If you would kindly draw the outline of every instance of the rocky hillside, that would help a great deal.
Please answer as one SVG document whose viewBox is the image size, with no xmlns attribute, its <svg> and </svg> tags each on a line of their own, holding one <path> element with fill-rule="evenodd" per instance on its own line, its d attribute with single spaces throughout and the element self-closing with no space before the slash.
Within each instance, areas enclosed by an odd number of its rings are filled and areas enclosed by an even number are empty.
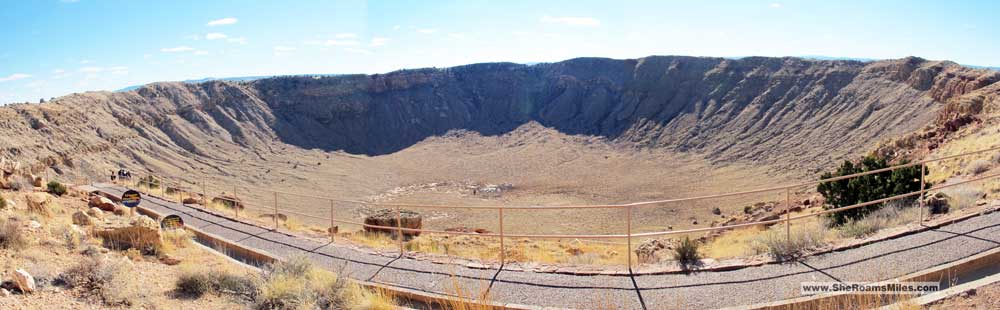
<svg viewBox="0 0 1000 310">
<path fill-rule="evenodd" d="M 0 154 L 40 169 L 49 165 L 59 172 L 89 170 L 98 171 L 122 165 L 139 169 L 226 170 L 235 153 L 258 158 L 287 147 L 344 151 L 355 154 L 380 155 L 397 152 L 425 139 L 457 128 L 492 135 L 503 134 L 532 121 L 567 134 L 598 136 L 628 148 L 655 148 L 701 155 L 717 163 L 740 161 L 791 168 L 817 168 L 837 159 L 869 151 L 880 141 L 926 129 L 928 125 L 959 126 L 1000 105 L 1000 72 L 967 68 L 953 63 L 912 58 L 872 62 L 814 60 L 754 57 L 739 59 L 657 56 L 627 60 L 580 58 L 551 64 L 523 65 L 507 63 L 478 64 L 442 69 L 405 70 L 386 74 L 280 78 L 242 82 L 214 81 L 197 84 L 155 83 L 128 92 L 94 92 L 64 96 L 46 104 L 0 107 Z"/>
</svg>

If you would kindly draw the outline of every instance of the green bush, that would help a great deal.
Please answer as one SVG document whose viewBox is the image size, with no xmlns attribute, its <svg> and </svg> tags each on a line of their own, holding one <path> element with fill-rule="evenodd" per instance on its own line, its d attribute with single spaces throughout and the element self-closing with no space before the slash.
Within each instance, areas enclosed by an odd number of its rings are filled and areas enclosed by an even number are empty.
<svg viewBox="0 0 1000 310">
<path fill-rule="evenodd" d="M 212 288 L 211 278 L 206 273 L 189 271 L 181 274 L 178 278 L 175 284 L 177 292 L 184 296 L 198 298 L 209 292 Z"/>
<path fill-rule="evenodd" d="M 920 166 L 912 166 L 848 179 L 820 183 L 817 189 L 825 198 L 828 204 L 823 207 L 827 209 L 834 209 L 918 191 L 920 190 Z M 887 160 L 869 155 L 857 163 L 846 161 L 834 172 L 825 173 L 820 177 L 824 179 L 876 170 L 889 167 Z M 884 204 L 874 204 L 863 207 L 855 208 L 829 214 L 831 224 L 837 226 L 845 224 L 850 220 L 858 220 L 870 213 L 881 208 Z M 932 185 L 927 183 L 928 188 Z"/>
<path fill-rule="evenodd" d="M 48 192 L 53 195 L 57 196 L 61 196 L 66 194 L 67 192 L 67 188 L 62 184 L 56 181 L 50 181 L 47 185 Z"/>
<path fill-rule="evenodd" d="M 699 252 L 699 244 L 686 236 L 674 250 L 673 257 L 684 270 L 700 267 L 702 256 Z"/>
</svg>

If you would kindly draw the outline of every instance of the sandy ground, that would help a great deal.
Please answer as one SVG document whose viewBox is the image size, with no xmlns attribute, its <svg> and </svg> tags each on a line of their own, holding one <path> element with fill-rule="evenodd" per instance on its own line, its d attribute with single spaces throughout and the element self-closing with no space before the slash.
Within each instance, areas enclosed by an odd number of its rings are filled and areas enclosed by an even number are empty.
<svg viewBox="0 0 1000 310">
<path fill-rule="evenodd" d="M 87 204 L 79 198 L 67 197 L 54 199 L 59 206 L 55 216 L 48 218 L 29 214 L 24 211 L 25 206 L 22 193 L 3 192 L 3 196 L 14 201 L 16 208 L 0 211 L 4 218 L 15 216 L 35 220 L 41 224 L 41 228 L 25 230 L 30 242 L 25 249 L 0 249 L 0 279 L 9 279 L 12 272 L 17 269 L 28 270 L 39 282 L 39 289 L 31 294 L 16 293 L 8 297 L 0 297 L 0 309 L 92 309 L 125 308 L 124 306 L 109 306 L 104 304 L 90 292 L 77 288 L 70 288 L 50 283 L 42 285 L 42 278 L 53 278 L 80 263 L 86 261 L 86 256 L 81 252 L 96 240 L 91 240 L 71 249 L 56 231 L 56 227 L 67 224 L 73 211 L 84 208 Z M 182 261 L 179 265 L 169 266 L 159 261 L 156 257 L 146 256 L 131 260 L 130 284 L 139 293 L 136 304 L 130 308 L 149 309 L 228 309 L 243 308 L 240 304 L 222 297 L 207 295 L 198 299 L 190 299 L 177 296 L 174 292 L 175 282 L 181 271 L 194 266 L 240 272 L 247 271 L 244 267 L 194 244 L 175 249 L 171 256 Z M 102 253 L 97 255 L 111 259 L 128 260 L 122 252 L 102 249 Z"/>
<path fill-rule="evenodd" d="M 968 310 L 991 309 L 1000 309 L 1000 283 L 994 283 L 971 291 L 965 292 L 956 296 L 953 296 L 929 305 L 924 308 L 928 309 L 940 310 L 949 309 Z"/>
</svg>

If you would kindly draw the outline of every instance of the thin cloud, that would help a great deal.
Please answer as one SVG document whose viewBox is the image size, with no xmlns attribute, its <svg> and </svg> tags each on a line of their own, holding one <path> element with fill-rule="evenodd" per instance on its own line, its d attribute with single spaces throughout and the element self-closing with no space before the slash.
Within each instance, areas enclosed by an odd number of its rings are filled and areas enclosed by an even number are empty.
<svg viewBox="0 0 1000 310">
<path fill-rule="evenodd" d="M 782 3 L 774 2 L 769 4 L 769 7 L 774 8 L 782 8 L 783 6 L 783 4 Z"/>
<path fill-rule="evenodd" d="M 372 54 L 372 52 L 366 49 L 356 48 L 344 48 L 343 50 L 347 52 L 362 54 Z"/>
<path fill-rule="evenodd" d="M 466 38 L 466 35 L 463 33 L 449 33 L 448 36 L 453 39 L 461 40 Z"/>
<path fill-rule="evenodd" d="M 390 39 L 389 38 L 379 37 L 373 37 L 370 42 L 370 46 L 375 47 L 383 46 L 387 44 Z"/>
<path fill-rule="evenodd" d="M 272 49 L 276 52 L 287 52 L 294 51 L 297 49 L 294 47 L 280 46 L 276 46 Z"/>
<path fill-rule="evenodd" d="M 5 82 L 24 79 L 31 77 L 31 75 L 27 74 L 19 73 L 15 73 L 5 77 L 0 77 L 0 82 Z"/>
<path fill-rule="evenodd" d="M 356 34 L 352 33 L 340 33 L 335 35 L 335 38 L 340 39 L 356 39 L 358 36 Z"/>
<path fill-rule="evenodd" d="M 161 49 L 161 52 L 175 53 L 180 52 L 184 52 L 193 51 L 194 49 L 190 47 L 186 46 L 177 46 L 179 47 L 165 48 Z"/>
<path fill-rule="evenodd" d="M 204 51 L 198 50 L 200 51 L 196 51 L 192 54 L 197 55 L 209 55 L 209 52 L 205 51 Z"/>
<path fill-rule="evenodd" d="M 323 41 L 323 45 L 328 46 L 356 46 L 360 44 L 361 43 L 356 40 L 328 40 L 324 42 Z"/>
<path fill-rule="evenodd" d="M 560 24 L 570 26 L 577 26 L 596 27 L 601 25 L 600 20 L 590 17 L 554 17 L 545 15 L 539 20 L 543 23 L 552 24 Z"/>
<path fill-rule="evenodd" d="M 222 33 L 209 33 L 205 35 L 205 39 L 208 40 L 213 40 L 224 39 L 228 38 L 228 36 Z"/>
<path fill-rule="evenodd" d="M 243 37 L 239 37 L 235 38 L 228 38 L 226 42 L 238 44 L 242 45 L 247 44 L 247 39 Z"/>
<path fill-rule="evenodd" d="M 238 22 L 238 18 L 228 17 L 226 18 L 219 19 L 217 20 L 213 20 L 207 23 L 207 26 L 213 26 L 230 25 L 234 24 Z"/>
<path fill-rule="evenodd" d="M 426 28 L 416 30 L 420 33 L 425 34 L 433 34 L 438 32 L 438 29 Z"/>
</svg>

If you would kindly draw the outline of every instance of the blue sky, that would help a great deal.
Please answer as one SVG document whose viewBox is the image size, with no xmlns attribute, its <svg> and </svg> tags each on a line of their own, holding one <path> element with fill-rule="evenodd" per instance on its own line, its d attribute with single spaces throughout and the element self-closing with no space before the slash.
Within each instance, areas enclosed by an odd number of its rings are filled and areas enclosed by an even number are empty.
<svg viewBox="0 0 1000 310">
<path fill-rule="evenodd" d="M 880 59 L 913 56 L 986 66 L 1000 66 L 1000 17 L 1000 1 L 510 1 L 200 1 L 2 0 L 0 43 L 0 103 L 30 101 L 90 90 L 112 90 L 148 82 L 219 77 L 322 73 L 381 73 L 404 68 L 439 67 L 491 61 L 548 62 L 587 56 L 633 58 L 651 55 L 738 56 L 786 56 L 815 55 Z"/>
</svg>

